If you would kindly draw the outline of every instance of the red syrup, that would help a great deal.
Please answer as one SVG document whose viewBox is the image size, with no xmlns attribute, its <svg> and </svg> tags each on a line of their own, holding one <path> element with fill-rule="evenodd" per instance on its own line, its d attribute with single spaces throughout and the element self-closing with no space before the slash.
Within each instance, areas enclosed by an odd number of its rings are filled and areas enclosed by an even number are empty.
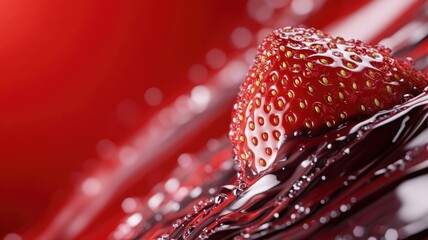
<svg viewBox="0 0 428 240">
<path fill-rule="evenodd" d="M 323 239 L 335 236 L 339 239 L 366 239 L 370 237 L 383 238 L 387 236 L 396 236 L 400 239 L 422 236 L 428 232 L 427 210 L 426 205 L 417 212 L 402 212 L 411 203 L 398 193 L 419 179 L 428 177 L 428 95 L 426 92 L 390 110 L 383 111 L 364 121 L 352 121 L 324 135 L 311 137 L 299 136 L 291 138 L 282 145 L 281 152 L 272 171 L 257 177 L 247 186 L 234 181 L 234 170 L 229 164 L 217 172 L 217 177 L 210 182 L 200 185 L 201 195 L 195 198 L 189 197 L 180 202 L 175 202 L 180 206 L 175 213 L 161 214 L 162 207 L 146 218 L 139 224 L 133 237 L 140 239 L 304 239 L 310 238 Z M 210 188 L 221 186 L 217 193 L 210 194 Z M 421 195 L 411 198 L 425 198 L 427 192 L 422 189 Z"/>
</svg>

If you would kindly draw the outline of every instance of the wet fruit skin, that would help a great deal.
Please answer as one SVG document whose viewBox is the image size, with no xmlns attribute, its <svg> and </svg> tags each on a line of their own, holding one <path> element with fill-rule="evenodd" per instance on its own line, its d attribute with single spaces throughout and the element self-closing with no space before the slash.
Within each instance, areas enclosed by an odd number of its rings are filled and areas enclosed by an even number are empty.
<svg viewBox="0 0 428 240">
<path fill-rule="evenodd" d="M 400 103 L 407 94 L 412 95 L 420 93 L 428 84 L 422 73 L 412 68 L 411 64 L 392 57 L 389 49 L 379 45 L 371 45 L 358 40 L 347 41 L 340 37 L 334 38 L 318 30 L 300 27 L 285 27 L 276 30 L 262 41 L 254 63 L 241 87 L 239 95 L 233 111 L 231 129 L 229 135 L 234 147 L 234 153 L 239 164 L 244 179 L 250 179 L 269 168 L 274 162 L 281 144 L 289 137 L 302 134 L 316 135 L 328 129 L 336 128 L 345 122 L 355 118 L 369 116 L 383 109 L 390 108 Z"/>
</svg>

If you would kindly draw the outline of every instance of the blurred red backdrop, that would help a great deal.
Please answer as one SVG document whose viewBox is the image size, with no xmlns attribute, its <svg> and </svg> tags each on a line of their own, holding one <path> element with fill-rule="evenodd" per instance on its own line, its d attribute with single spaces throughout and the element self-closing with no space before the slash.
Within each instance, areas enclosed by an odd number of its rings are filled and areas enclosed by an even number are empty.
<svg viewBox="0 0 428 240">
<path fill-rule="evenodd" d="M 18 231 L 33 224 L 55 205 L 72 181 L 73 173 L 80 171 L 88 159 L 96 157 L 96 144 L 102 139 L 108 138 L 115 142 L 121 142 L 138 129 L 156 109 L 145 101 L 144 92 L 153 86 L 163 92 L 163 103 L 169 102 L 171 91 L 183 91 L 191 86 L 187 76 L 189 66 L 203 60 L 210 47 L 223 44 L 226 50 L 231 47 L 229 38 L 223 32 L 230 32 L 239 25 L 243 25 L 243 19 L 235 16 L 245 15 L 246 9 L 242 0 L 220 4 L 206 1 L 169 2 L 135 1 L 56 1 L 48 0 L 26 1 L 0 1 L 0 198 L 0 237 L 9 232 Z M 129 117 L 123 118 L 123 113 Z"/>
</svg>

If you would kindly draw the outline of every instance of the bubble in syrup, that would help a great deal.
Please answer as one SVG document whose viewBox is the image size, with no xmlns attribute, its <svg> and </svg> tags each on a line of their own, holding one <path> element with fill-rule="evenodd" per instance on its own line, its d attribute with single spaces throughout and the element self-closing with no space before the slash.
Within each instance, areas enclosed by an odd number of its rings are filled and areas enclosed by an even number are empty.
<svg viewBox="0 0 428 240">
<path fill-rule="evenodd" d="M 172 228 L 177 228 L 181 225 L 181 221 L 182 220 L 178 219 L 176 220 L 175 220 L 172 226 L 174 227 Z"/>
<path fill-rule="evenodd" d="M 161 240 L 169 240 L 169 235 L 167 234 L 163 234 L 160 239 Z"/>
<path fill-rule="evenodd" d="M 215 197 L 215 201 L 214 201 L 216 205 L 220 204 L 227 199 L 228 199 L 227 195 L 225 194 L 219 194 L 219 195 Z"/>
</svg>

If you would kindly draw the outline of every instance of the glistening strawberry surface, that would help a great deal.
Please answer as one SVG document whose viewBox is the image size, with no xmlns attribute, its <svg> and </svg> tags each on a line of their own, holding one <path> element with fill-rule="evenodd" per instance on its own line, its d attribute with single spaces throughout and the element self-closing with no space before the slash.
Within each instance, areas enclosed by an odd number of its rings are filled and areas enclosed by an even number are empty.
<svg viewBox="0 0 428 240">
<path fill-rule="evenodd" d="M 413 69 L 409 62 L 401 61 L 392 57 L 389 49 L 379 45 L 371 45 L 358 40 L 347 41 L 340 37 L 334 38 L 318 30 L 299 27 L 287 27 L 276 30 L 264 39 L 258 50 L 255 61 L 242 85 L 232 116 L 231 130 L 229 135 L 234 147 L 234 153 L 245 179 L 268 169 L 275 160 L 278 150 L 287 137 L 297 132 L 305 134 L 319 134 L 327 129 L 336 127 L 342 123 L 358 117 L 364 117 L 402 102 L 406 94 L 415 95 L 421 92 L 428 82 L 421 72 Z"/>
</svg>

